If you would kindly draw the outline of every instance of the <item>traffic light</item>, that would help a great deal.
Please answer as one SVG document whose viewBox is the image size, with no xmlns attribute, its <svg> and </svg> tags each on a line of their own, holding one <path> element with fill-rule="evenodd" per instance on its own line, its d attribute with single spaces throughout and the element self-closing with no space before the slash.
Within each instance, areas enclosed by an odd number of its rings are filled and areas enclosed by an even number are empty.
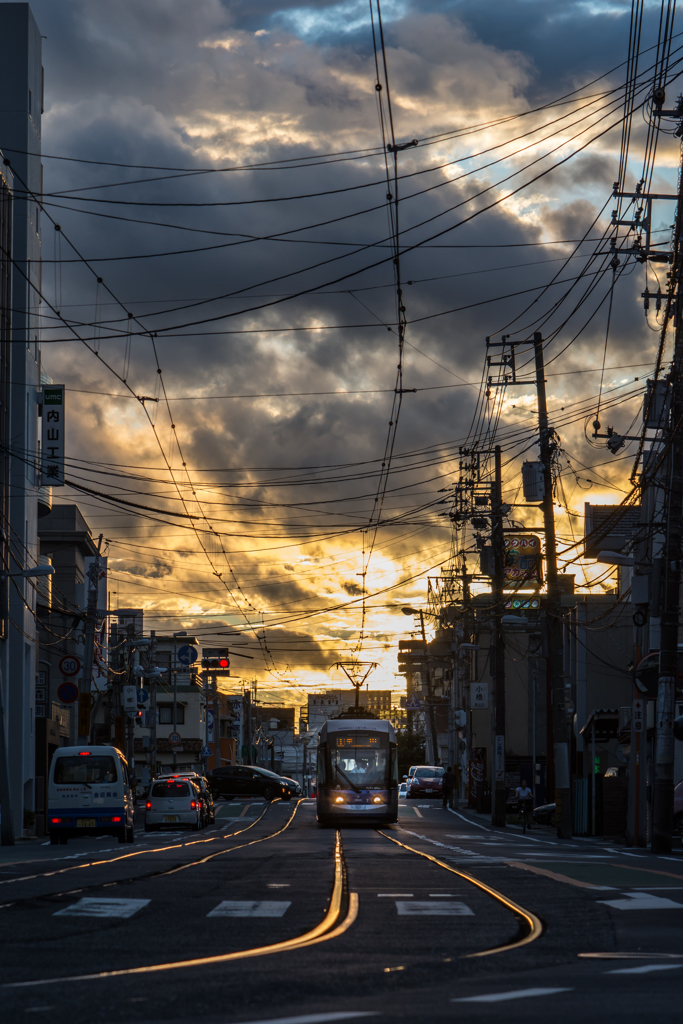
<svg viewBox="0 0 683 1024">
<path fill-rule="evenodd" d="M 218 674 L 229 675 L 230 662 L 229 655 L 229 651 L 224 649 L 204 649 L 201 663 L 202 668 L 214 674 Z"/>
</svg>

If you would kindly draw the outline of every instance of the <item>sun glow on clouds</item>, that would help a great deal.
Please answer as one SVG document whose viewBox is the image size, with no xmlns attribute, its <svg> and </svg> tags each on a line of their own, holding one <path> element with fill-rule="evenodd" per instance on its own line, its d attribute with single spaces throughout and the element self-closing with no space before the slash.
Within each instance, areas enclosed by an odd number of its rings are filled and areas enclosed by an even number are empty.
<svg viewBox="0 0 683 1024">
<path fill-rule="evenodd" d="M 387 236 L 386 212 L 383 208 L 300 236 L 300 245 L 258 243 L 180 257 L 104 264 L 105 281 L 126 301 L 169 303 L 211 295 L 285 293 L 301 283 L 321 288 L 314 296 L 209 325 L 214 334 L 158 338 L 167 391 L 185 399 L 220 394 L 271 394 L 255 400 L 171 401 L 172 414 L 195 487 L 181 483 L 188 512 L 210 515 L 226 551 L 202 524 L 211 566 L 191 530 L 82 504 L 94 534 L 105 528 L 116 563 L 118 605 L 146 608 L 146 628 L 204 630 L 244 629 L 255 661 L 237 662 L 234 690 L 253 674 L 265 691 L 303 703 L 307 689 L 346 686 L 333 665 L 356 650 L 362 614 L 363 559 L 390 414 L 396 359 L 395 338 L 381 325 L 393 317 L 393 288 L 363 293 L 378 330 L 340 331 L 331 326 L 371 318 L 333 281 L 361 265 L 347 257 L 347 242 L 373 243 Z M 121 4 L 77 7 L 100 46 L 91 72 L 73 42 L 69 61 L 48 80 L 44 151 L 177 167 L 242 164 L 382 145 L 377 120 L 368 8 L 365 0 L 278 11 L 254 0 L 246 17 L 218 2 L 198 6 L 189 24 L 187 5 L 171 4 L 161 60 L 158 26 L 147 27 L 138 5 L 121 0 L 135 53 L 122 69 L 122 48 L 109 43 L 108 25 Z M 486 306 L 493 297 L 548 281 L 560 264 L 463 277 L 459 275 L 502 265 L 554 259 L 567 249 L 514 247 L 581 235 L 594 214 L 589 203 L 577 213 L 567 202 L 585 186 L 574 171 L 559 186 L 550 180 L 441 239 L 445 247 L 411 252 L 403 276 L 428 279 L 408 295 L 409 340 L 460 379 L 478 381 L 485 336 L 519 315 L 534 297 Z M 478 389 L 437 390 L 457 379 L 411 349 L 404 380 L 405 394 L 383 518 L 367 575 L 364 659 L 380 662 L 370 687 L 393 688 L 397 639 L 414 628 L 400 605 L 425 606 L 426 579 L 448 555 L 449 525 L 434 506 L 458 470 L 452 454 L 467 434 Z M 205 230 L 264 237 L 374 206 L 373 189 L 350 190 L 382 179 L 382 159 L 364 158 L 291 171 L 196 176 L 111 191 L 141 202 L 250 202 L 248 206 L 155 210 L 153 225 L 93 218 L 59 211 L 66 232 L 93 258 L 157 252 L 224 241 Z M 382 4 L 398 137 L 426 137 L 532 108 L 536 84 L 547 99 L 596 73 L 570 60 L 565 80 L 538 82 L 536 38 L 522 26 L 497 46 L 459 19 L 457 7 L 437 15 L 399 1 Z M 134 468 L 118 493 L 155 508 L 182 510 L 140 405 L 92 395 L 72 399 L 71 456 Z M 484 160 L 470 155 L 505 141 L 493 158 L 511 153 L 523 120 L 400 154 L 400 170 L 431 172 L 410 180 L 408 194 L 438 182 L 442 187 L 406 202 L 404 227 L 435 217 L 434 232 L 451 227 L 460 215 L 449 208 L 544 151 L 534 142 L 527 152 L 461 182 L 446 183 Z M 54 379 L 97 392 L 118 390 L 100 364 L 66 347 L 44 346 L 44 363 Z M 613 333 L 634 363 L 648 350 L 628 292 L 615 305 Z M 115 180 L 76 164 L 46 162 L 46 192 Z M 602 358 L 605 318 L 597 315 L 592 329 L 553 369 L 584 368 Z M 552 387 L 552 408 L 596 394 L 598 376 L 574 377 Z M 513 395 L 504 402 L 502 425 L 533 424 L 535 395 Z M 64 303 L 83 303 L 83 322 L 94 318 L 93 289 L 66 269 Z M 582 422 L 561 428 L 562 445 L 588 465 L 605 460 L 584 444 Z M 137 394 L 152 394 L 156 370 L 141 350 L 134 350 L 130 378 Z M 625 462 L 601 468 L 587 492 L 592 500 L 613 501 L 616 494 L 602 478 L 621 484 Z M 162 402 L 155 417 L 165 451 L 177 471 L 181 463 Z M 254 635 L 262 616 L 279 675 L 270 676 Z M 384 266 L 349 279 L 354 287 L 385 285 L 392 277 Z M 341 189 L 350 191 L 280 204 L 260 200 Z M 505 469 L 508 501 L 520 486 L 518 463 Z M 614 411 L 615 429 L 626 429 L 634 410 L 628 405 Z M 555 43 L 558 62 L 562 61 L 572 4 Z M 332 265 L 286 279 L 283 275 L 334 256 Z M 279 334 L 220 335 L 222 323 L 230 330 L 283 330 Z M 232 299 L 207 307 L 218 315 L 239 308 Z M 420 320 L 474 302 L 473 311 Z M 406 453 L 431 451 L 414 471 Z M 566 496 L 570 507 L 582 513 L 580 489 Z M 369 265 L 386 253 L 374 247 L 361 258 Z M 325 328 L 308 334 L 284 333 L 291 326 Z M 605 56 L 605 67 L 619 63 L 617 48 Z M 587 198 L 604 201 L 599 180 Z M 454 158 L 459 165 L 430 171 Z"/>
</svg>

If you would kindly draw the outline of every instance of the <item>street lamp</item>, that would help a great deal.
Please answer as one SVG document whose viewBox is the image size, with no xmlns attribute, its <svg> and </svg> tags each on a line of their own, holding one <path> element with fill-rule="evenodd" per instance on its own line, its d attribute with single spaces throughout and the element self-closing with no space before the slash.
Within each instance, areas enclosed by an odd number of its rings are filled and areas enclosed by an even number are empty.
<svg viewBox="0 0 683 1024">
<path fill-rule="evenodd" d="M 187 631 L 182 630 L 173 633 L 174 645 L 174 654 L 173 665 L 174 679 L 173 702 L 173 732 L 177 733 L 177 637 L 184 637 L 188 635 Z M 174 743 L 173 752 L 173 767 L 176 768 L 177 764 L 177 753 L 176 746 Z"/>
<path fill-rule="evenodd" d="M 598 562 L 619 566 L 634 566 L 635 560 L 632 556 L 624 555 L 619 552 L 608 550 L 604 550 L 599 552 L 597 559 Z"/>
</svg>

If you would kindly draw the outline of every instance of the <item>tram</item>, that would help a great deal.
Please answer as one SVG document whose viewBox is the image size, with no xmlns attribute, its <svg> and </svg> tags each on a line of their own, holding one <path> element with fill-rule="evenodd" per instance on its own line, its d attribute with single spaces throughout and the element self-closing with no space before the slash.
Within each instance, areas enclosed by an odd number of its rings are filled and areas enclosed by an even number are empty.
<svg viewBox="0 0 683 1024">
<path fill-rule="evenodd" d="M 320 823 L 337 825 L 364 821 L 376 825 L 396 822 L 398 815 L 398 773 L 396 735 L 391 722 L 377 719 L 345 716 L 325 722 L 320 730 L 317 763 L 317 818 Z"/>
</svg>

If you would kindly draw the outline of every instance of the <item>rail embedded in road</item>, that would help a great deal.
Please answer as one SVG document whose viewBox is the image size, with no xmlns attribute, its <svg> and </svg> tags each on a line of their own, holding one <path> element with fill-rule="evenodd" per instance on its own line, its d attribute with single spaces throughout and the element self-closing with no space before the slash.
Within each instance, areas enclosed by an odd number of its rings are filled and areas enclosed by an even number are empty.
<svg viewBox="0 0 683 1024">
<path fill-rule="evenodd" d="M 322 921 L 311 930 L 298 937 L 272 944 L 234 952 L 187 960 L 66 977 L 56 977 L 3 984 L 2 988 L 25 988 L 71 982 L 156 973 L 192 967 L 199 967 L 294 950 L 335 938 L 347 931 L 356 919 L 358 911 L 358 897 L 356 893 L 349 894 L 347 912 L 344 920 L 340 922 L 345 886 L 345 868 L 340 834 L 337 830 L 334 851 L 334 882 L 328 911 Z M 256 843 L 280 834 L 287 828 L 295 816 L 298 803 L 285 826 L 272 836 L 252 842 Z"/>
<path fill-rule="evenodd" d="M 443 862 L 431 855 L 407 845 L 377 829 L 379 834 L 393 843 L 434 863 L 440 867 L 464 879 L 489 895 L 509 909 L 517 918 L 526 932 L 523 936 L 503 945 L 465 955 L 464 958 L 473 958 L 486 956 L 519 948 L 536 940 L 543 934 L 544 928 L 542 921 L 534 914 L 475 877 L 466 872 L 461 871 Z"/>
</svg>

